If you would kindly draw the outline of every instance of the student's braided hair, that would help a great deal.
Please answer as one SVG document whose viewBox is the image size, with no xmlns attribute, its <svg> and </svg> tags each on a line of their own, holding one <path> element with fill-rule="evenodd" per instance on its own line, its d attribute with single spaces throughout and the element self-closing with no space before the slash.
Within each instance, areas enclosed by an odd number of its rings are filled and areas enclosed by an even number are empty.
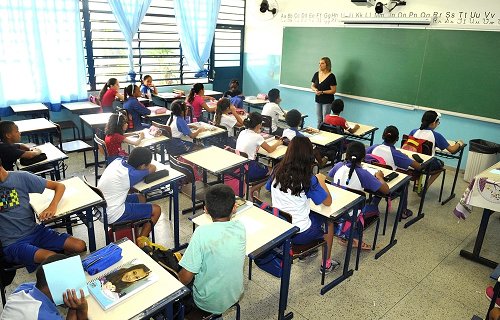
<svg viewBox="0 0 500 320">
<path fill-rule="evenodd" d="M 390 125 L 391 126 L 387 126 L 384 131 L 382 137 L 385 143 L 393 144 L 398 140 L 399 136 L 399 132 L 397 128 L 397 127 Z"/>
<path fill-rule="evenodd" d="M 437 120 L 438 120 L 438 113 L 432 110 L 429 110 L 425 112 L 422 117 L 420 129 L 421 130 L 428 128 L 430 124 L 431 124 Z"/>
<path fill-rule="evenodd" d="M 220 125 L 221 121 L 222 115 L 224 112 L 226 110 L 231 107 L 230 100 L 226 98 L 222 98 L 217 102 L 217 106 L 215 114 L 214 119 L 216 125 Z"/>
<path fill-rule="evenodd" d="M 203 88 L 204 90 L 204 85 L 200 83 L 195 83 L 191 89 L 190 90 L 187 98 L 187 102 L 192 103 L 194 100 L 194 95 L 199 93 Z"/>
<path fill-rule="evenodd" d="M 178 100 L 173 101 L 171 105 L 171 109 L 172 115 L 174 115 L 178 117 L 182 117 L 183 116 L 183 112 L 185 112 L 187 108 L 186 107 L 186 103 L 182 100 L 178 99 Z M 173 116 L 171 116 L 168 123 L 169 127 L 172 123 L 173 121 Z"/>
<path fill-rule="evenodd" d="M 362 143 L 357 141 L 352 141 L 354 142 L 349 143 L 349 145 L 346 152 L 346 160 L 351 163 L 351 165 L 346 183 L 346 185 L 348 185 L 356 166 L 362 162 L 366 154 L 365 147 Z"/>
</svg>

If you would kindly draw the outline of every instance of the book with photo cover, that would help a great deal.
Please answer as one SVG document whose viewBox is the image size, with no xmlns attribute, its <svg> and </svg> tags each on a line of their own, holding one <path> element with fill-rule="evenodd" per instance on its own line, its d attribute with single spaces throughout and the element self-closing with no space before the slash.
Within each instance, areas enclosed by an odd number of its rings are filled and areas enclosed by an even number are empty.
<svg viewBox="0 0 500 320">
<path fill-rule="evenodd" d="M 87 283 L 88 289 L 104 310 L 106 310 L 147 287 L 157 281 L 159 276 L 155 274 L 138 259 L 133 259 L 133 260 L 117 267 L 105 274 L 97 277 Z"/>
<path fill-rule="evenodd" d="M 234 214 L 233 215 L 233 216 L 237 215 L 253 206 L 253 203 L 250 201 L 248 201 L 240 197 L 236 196 L 235 205 L 236 205 L 236 209 Z"/>
</svg>

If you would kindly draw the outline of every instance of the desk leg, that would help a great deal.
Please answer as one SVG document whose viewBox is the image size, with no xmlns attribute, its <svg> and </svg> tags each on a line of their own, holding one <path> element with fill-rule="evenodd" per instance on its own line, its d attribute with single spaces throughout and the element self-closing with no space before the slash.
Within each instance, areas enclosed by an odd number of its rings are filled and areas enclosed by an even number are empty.
<svg viewBox="0 0 500 320">
<path fill-rule="evenodd" d="M 380 257 L 394 246 L 397 244 L 397 240 L 395 238 L 400 218 L 406 201 L 403 201 L 401 198 L 400 201 L 397 212 L 390 241 L 388 245 L 381 250 L 375 255 L 375 259 L 377 259 Z M 401 191 L 401 196 L 399 197 L 404 197 L 407 191 L 407 190 L 409 183 L 409 181 L 403 188 Z"/>
<path fill-rule="evenodd" d="M 98 173 L 99 166 L 98 155 L 98 147 L 95 141 L 94 142 L 94 158 L 95 176 L 95 184 L 97 187 Z"/>
<path fill-rule="evenodd" d="M 59 161 L 55 161 L 53 167 L 54 165 L 55 175 L 56 181 L 57 181 L 61 180 L 60 171 Z"/>
<path fill-rule="evenodd" d="M 172 251 L 178 251 L 183 249 L 187 247 L 187 243 L 180 245 L 179 226 L 179 208 L 178 185 L 178 181 L 176 180 L 170 184 L 170 187 L 173 192 L 173 196 L 174 202 L 173 206 L 174 214 L 173 213 L 174 219 L 174 250 Z"/>
<path fill-rule="evenodd" d="M 483 213 L 480 225 L 476 239 L 473 251 L 472 253 L 462 249 L 460 252 L 460 255 L 465 258 L 479 263 L 492 268 L 496 268 L 498 265 L 498 263 L 480 256 L 480 253 L 485 235 L 488 223 L 490 216 L 493 212 L 492 210 L 484 208 Z"/>
<path fill-rule="evenodd" d="M 246 169 L 245 171 L 245 166 L 243 163 L 240 167 L 239 182 L 239 197 L 243 198 L 244 196 L 244 190 L 245 177 L 247 174 Z"/>
<path fill-rule="evenodd" d="M 454 192 L 456 185 L 457 180 L 460 167 L 462 159 L 464 149 L 462 148 L 459 155 L 458 162 L 456 169 L 456 170 L 452 187 L 449 197 L 441 202 L 442 205 L 446 204 L 448 202 L 454 198 L 455 198 L 455 194 Z"/>
<path fill-rule="evenodd" d="M 89 251 L 92 252 L 96 250 L 96 244 L 94 227 L 93 220 L 92 208 L 90 208 L 86 210 L 87 221 L 86 222 L 88 234 L 89 244 Z M 105 216 L 105 210 L 107 210 L 103 207 L 104 212 L 103 213 Z"/>
<path fill-rule="evenodd" d="M 353 214 L 351 218 L 351 225 L 348 243 L 346 250 L 346 255 L 344 263 L 342 275 L 323 287 L 320 292 L 322 296 L 323 295 L 336 286 L 351 276 L 352 276 L 354 271 L 351 269 L 349 269 L 350 256 L 351 256 L 353 240 L 354 236 L 354 231 L 357 221 L 357 211 L 358 213 L 357 204 L 353 210 Z"/>
<path fill-rule="evenodd" d="M 426 194 L 428 187 L 428 182 L 430 175 L 430 162 L 427 166 L 426 171 L 426 176 L 424 185 L 424 189 L 422 191 L 421 199 L 417 216 L 411 220 L 407 222 L 404 226 L 404 228 L 407 228 L 424 217 L 424 213 L 422 212 Z"/>
<path fill-rule="evenodd" d="M 283 253 L 283 271 L 281 279 L 280 288 L 280 294 L 278 316 L 278 320 L 293 319 L 293 311 L 285 315 L 285 311 L 287 304 L 291 266 L 291 257 L 289 253 L 291 248 L 291 235 L 286 237 L 284 242 Z"/>
</svg>

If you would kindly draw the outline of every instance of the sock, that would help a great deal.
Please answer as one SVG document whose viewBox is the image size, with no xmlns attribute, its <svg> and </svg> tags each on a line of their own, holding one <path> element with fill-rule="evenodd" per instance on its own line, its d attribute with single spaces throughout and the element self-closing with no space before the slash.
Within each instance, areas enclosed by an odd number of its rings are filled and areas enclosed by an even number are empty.
<svg viewBox="0 0 500 320">
<path fill-rule="evenodd" d="M 331 259 L 332 258 L 328 259 L 326 263 L 326 267 L 327 269 L 330 268 L 331 264 Z M 322 267 L 323 265 L 323 258 L 322 260 Z"/>
</svg>

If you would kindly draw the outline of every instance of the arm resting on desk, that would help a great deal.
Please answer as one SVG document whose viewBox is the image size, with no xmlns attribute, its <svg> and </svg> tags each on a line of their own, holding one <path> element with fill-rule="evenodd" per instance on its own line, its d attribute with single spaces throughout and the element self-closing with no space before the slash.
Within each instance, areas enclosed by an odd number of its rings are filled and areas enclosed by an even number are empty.
<svg viewBox="0 0 500 320">
<path fill-rule="evenodd" d="M 56 212 L 57 208 L 58 205 L 64 193 L 66 187 L 62 184 L 54 181 L 48 180 L 47 183 L 46 188 L 49 189 L 54 190 L 55 192 L 54 196 L 51 202 L 47 208 L 37 216 L 40 221 L 44 221 L 54 216 Z"/>
<path fill-rule="evenodd" d="M 446 151 L 447 149 L 450 153 L 454 153 L 457 152 L 464 143 L 463 142 L 460 138 L 452 147 L 451 145 L 446 148 Z"/>
</svg>

